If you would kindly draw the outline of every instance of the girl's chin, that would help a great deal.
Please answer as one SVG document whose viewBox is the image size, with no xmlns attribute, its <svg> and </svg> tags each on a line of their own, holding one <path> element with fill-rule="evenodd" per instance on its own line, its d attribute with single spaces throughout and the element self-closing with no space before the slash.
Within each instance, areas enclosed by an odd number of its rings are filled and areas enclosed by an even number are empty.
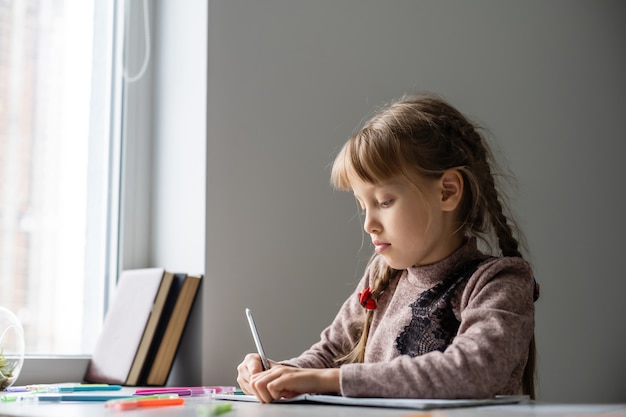
<svg viewBox="0 0 626 417">
<path fill-rule="evenodd" d="M 397 259 L 388 256 L 382 255 L 388 265 L 392 268 L 398 270 L 403 270 L 408 268 L 413 265 L 412 264 L 407 262 L 403 262 Z"/>
</svg>

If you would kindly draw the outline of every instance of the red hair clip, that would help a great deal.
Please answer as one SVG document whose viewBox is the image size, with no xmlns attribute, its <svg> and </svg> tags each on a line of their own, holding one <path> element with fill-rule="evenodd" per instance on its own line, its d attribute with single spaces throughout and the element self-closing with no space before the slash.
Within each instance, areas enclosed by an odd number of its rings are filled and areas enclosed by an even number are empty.
<svg viewBox="0 0 626 417">
<path fill-rule="evenodd" d="M 366 287 L 363 291 L 359 293 L 359 302 L 362 306 L 368 310 L 372 310 L 376 309 L 376 302 L 372 297 L 372 293 L 370 287 Z"/>
</svg>

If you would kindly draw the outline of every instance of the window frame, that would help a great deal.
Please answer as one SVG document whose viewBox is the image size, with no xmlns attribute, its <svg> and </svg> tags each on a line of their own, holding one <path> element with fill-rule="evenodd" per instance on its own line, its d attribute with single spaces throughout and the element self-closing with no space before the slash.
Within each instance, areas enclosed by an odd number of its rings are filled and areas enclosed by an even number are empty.
<svg viewBox="0 0 626 417">
<path fill-rule="evenodd" d="M 145 25 L 143 9 L 149 3 L 150 42 L 155 48 L 144 76 L 136 82 L 126 83 L 118 75 L 112 103 L 118 103 L 126 109 L 111 120 L 111 130 L 116 133 L 121 165 L 119 177 L 111 177 L 112 183 L 119 185 L 119 194 L 115 193 L 110 209 L 119 210 L 118 227 L 111 229 L 110 249 L 112 258 L 109 263 L 107 301 L 111 300 L 120 270 L 158 265 L 170 269 L 203 274 L 206 262 L 205 237 L 206 197 L 206 113 L 207 109 L 206 76 L 207 66 L 208 6 L 205 2 L 161 3 L 116 0 L 115 71 L 122 71 L 124 48 L 136 48 L 129 56 L 129 73 L 132 78 L 143 65 L 145 42 Z M 91 355 L 58 356 L 29 357 L 16 384 L 82 381 Z M 200 363 L 202 359 L 202 295 L 198 297 L 168 383 L 200 384 L 202 379 Z M 130 23 L 119 24 L 127 13 L 123 8 L 131 3 Z M 175 103 L 188 103 L 193 109 L 180 113 Z M 123 42 L 125 30 L 130 41 Z"/>
<path fill-rule="evenodd" d="M 94 37 L 94 42 L 110 43 L 106 53 L 110 58 L 110 68 L 98 68 L 94 65 L 94 70 L 101 73 L 91 75 L 95 77 L 105 76 L 110 78 L 109 101 L 109 114 L 108 131 L 104 136 L 109 136 L 109 165 L 107 213 L 106 250 L 103 281 L 104 315 L 114 292 L 121 268 L 120 263 L 122 256 L 121 232 L 123 216 L 121 212 L 125 183 L 134 181 L 132 173 L 124 170 L 124 142 L 125 138 L 123 134 L 124 122 L 123 110 L 125 91 L 121 74 L 123 61 L 125 28 L 123 22 L 125 14 L 123 1 L 114 0 L 110 2 L 94 2 L 94 13 L 112 13 L 113 39 L 101 39 Z M 79 382 L 83 380 L 91 355 L 87 354 L 72 355 L 54 354 L 26 354 L 21 372 L 15 385 L 25 385 L 46 382 Z M 109 33 L 109 29 L 96 27 L 105 23 L 95 20 L 94 33 L 101 31 Z M 129 33 L 132 35 L 137 25 L 128 25 Z"/>
</svg>

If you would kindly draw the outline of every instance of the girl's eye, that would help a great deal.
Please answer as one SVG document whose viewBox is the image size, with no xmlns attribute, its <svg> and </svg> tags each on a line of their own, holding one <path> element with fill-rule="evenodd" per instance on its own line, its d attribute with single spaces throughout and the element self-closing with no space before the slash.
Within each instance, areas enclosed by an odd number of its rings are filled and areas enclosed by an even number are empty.
<svg viewBox="0 0 626 417">
<path fill-rule="evenodd" d="M 387 200 L 386 200 L 380 203 L 380 207 L 385 208 L 390 207 L 393 202 L 393 200 L 391 199 Z"/>
</svg>

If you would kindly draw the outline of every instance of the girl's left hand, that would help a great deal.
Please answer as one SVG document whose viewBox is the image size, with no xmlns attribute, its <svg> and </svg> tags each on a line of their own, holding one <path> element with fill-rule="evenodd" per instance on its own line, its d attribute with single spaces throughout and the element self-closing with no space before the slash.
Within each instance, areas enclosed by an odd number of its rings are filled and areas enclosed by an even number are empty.
<svg viewBox="0 0 626 417">
<path fill-rule="evenodd" d="M 281 365 L 277 365 L 266 371 L 255 374 L 251 376 L 249 386 L 253 391 L 254 395 L 263 403 L 268 403 L 276 399 L 283 398 L 290 398 L 303 393 L 340 393 L 339 368 L 320 369 L 298 368 Z"/>
</svg>

